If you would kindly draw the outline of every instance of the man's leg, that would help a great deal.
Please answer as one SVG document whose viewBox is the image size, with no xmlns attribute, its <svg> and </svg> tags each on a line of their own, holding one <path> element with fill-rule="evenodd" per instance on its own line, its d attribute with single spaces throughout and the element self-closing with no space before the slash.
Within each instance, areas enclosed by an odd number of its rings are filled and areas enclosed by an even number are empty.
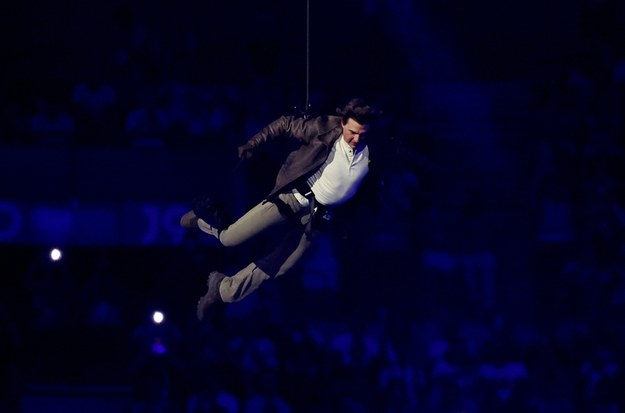
<svg viewBox="0 0 625 413">
<path fill-rule="evenodd" d="M 255 237 L 271 227 L 280 224 L 285 223 L 289 218 L 283 215 L 275 204 L 271 202 L 263 201 L 252 208 L 231 225 L 218 233 L 217 237 L 221 244 L 227 247 L 236 246 L 241 244 Z"/>
<path fill-rule="evenodd" d="M 302 229 L 298 229 L 288 234 L 277 247 L 268 255 L 254 262 L 265 272 L 272 275 L 273 278 L 283 275 L 292 269 L 299 261 L 310 246 L 312 237 L 307 236 Z"/>
<path fill-rule="evenodd" d="M 231 277 L 224 278 L 220 285 L 219 289 L 221 298 L 225 302 L 236 302 L 241 300 L 260 287 L 261 284 L 271 278 L 275 278 L 288 272 L 301 258 L 310 245 L 310 238 L 302 234 L 302 229 L 296 229 L 286 236 L 277 248 L 270 254 L 263 258 L 252 263 Z"/>
<path fill-rule="evenodd" d="M 224 227 L 216 227 L 212 222 L 208 222 L 203 219 L 198 217 L 193 210 L 184 214 L 180 221 L 181 226 L 185 228 L 198 228 L 203 232 L 216 238 L 220 241 L 222 245 L 229 247 L 239 245 L 273 226 L 287 221 L 288 219 L 273 202 L 263 201 L 252 208 L 232 224 Z"/>
<path fill-rule="evenodd" d="M 297 263 L 311 244 L 310 238 L 304 234 L 302 229 L 294 229 L 285 237 L 276 250 L 256 263 L 252 262 L 232 276 L 228 276 L 214 271 L 209 277 L 207 294 L 201 298 L 198 304 L 198 318 L 202 319 L 205 311 L 212 305 L 217 302 L 234 303 L 242 300 L 258 289 L 263 282 L 286 273 Z M 294 243 L 294 234 L 298 237 Z"/>
<path fill-rule="evenodd" d="M 219 294 L 222 301 L 227 303 L 231 303 L 239 301 L 246 297 L 261 286 L 263 282 L 271 278 L 268 274 L 261 270 L 256 264 L 252 262 L 232 276 L 223 278 L 219 286 Z"/>
<path fill-rule="evenodd" d="M 300 259 L 311 244 L 311 239 L 304 232 L 303 226 L 291 222 L 292 225 L 273 252 L 263 258 L 251 263 L 230 277 L 220 273 L 209 275 L 209 290 L 198 304 L 198 318 L 202 319 L 205 311 L 216 301 L 231 303 L 240 301 L 259 288 L 262 283 L 272 278 L 282 275 L 290 270 Z M 301 216 L 305 211 L 296 204 L 292 204 L 291 196 L 287 196 L 283 199 L 287 205 L 292 205 L 294 210 Z M 217 300 L 207 298 L 218 296 Z M 219 281 L 211 283 L 211 279 Z"/>
<path fill-rule="evenodd" d="M 201 219 L 197 219 L 197 226 L 204 232 L 217 238 L 221 244 L 227 247 L 236 246 L 241 244 L 253 238 L 271 227 L 281 224 L 286 224 L 290 217 L 286 216 L 274 202 L 264 201 L 255 206 L 233 223 L 226 228 L 220 231 Z M 278 197 L 295 214 L 299 213 L 302 207 L 291 194 L 283 194 Z"/>
</svg>

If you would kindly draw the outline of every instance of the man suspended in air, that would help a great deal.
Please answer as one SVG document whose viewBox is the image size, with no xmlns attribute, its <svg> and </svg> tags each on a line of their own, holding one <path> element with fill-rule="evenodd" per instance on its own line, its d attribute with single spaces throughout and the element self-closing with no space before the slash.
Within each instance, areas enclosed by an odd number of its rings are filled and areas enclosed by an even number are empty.
<svg viewBox="0 0 625 413">
<path fill-rule="evenodd" d="M 268 254 L 254 260 L 234 274 L 227 275 L 217 271 L 210 272 L 207 283 L 208 289 L 197 305 L 197 316 L 201 321 L 212 306 L 221 303 L 232 303 L 240 301 L 258 289 L 263 282 L 285 274 L 297 263 L 314 240 L 319 227 L 317 223 L 333 209 L 343 204 L 355 195 L 369 171 L 369 147 L 366 142 L 381 114 L 380 110 L 362 99 L 354 98 L 336 110 L 336 115 L 311 117 L 301 116 L 283 116 L 267 125 L 237 150 L 240 159 L 249 159 L 266 143 L 282 140 L 298 142 L 299 147 L 290 153 L 280 168 L 273 188 L 266 198 L 233 222 L 228 221 L 226 213 L 211 199 L 206 198 L 196 203 L 193 208 L 181 218 L 180 223 L 184 228 L 198 228 L 203 232 L 214 237 L 225 247 L 234 247 L 260 236 L 268 230 L 280 230 L 280 236 L 277 243 Z"/>
</svg>

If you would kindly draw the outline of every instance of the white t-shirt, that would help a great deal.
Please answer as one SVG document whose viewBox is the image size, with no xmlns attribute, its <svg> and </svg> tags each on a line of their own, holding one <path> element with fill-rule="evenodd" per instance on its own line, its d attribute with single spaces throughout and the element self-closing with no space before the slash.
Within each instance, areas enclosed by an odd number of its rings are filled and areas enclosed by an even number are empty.
<svg viewBox="0 0 625 413">
<path fill-rule="evenodd" d="M 341 135 L 334 144 L 327 159 L 317 172 L 308 179 L 307 182 L 315 196 L 315 199 L 322 204 L 328 206 L 335 206 L 343 203 L 350 199 L 356 192 L 361 182 L 368 172 L 369 166 L 369 151 L 367 146 L 355 153 Z"/>
</svg>

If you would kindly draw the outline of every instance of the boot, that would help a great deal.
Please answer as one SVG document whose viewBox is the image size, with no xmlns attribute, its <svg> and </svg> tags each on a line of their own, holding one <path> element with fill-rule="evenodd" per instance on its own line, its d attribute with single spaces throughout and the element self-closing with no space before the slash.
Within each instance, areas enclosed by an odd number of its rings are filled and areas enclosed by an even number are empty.
<svg viewBox="0 0 625 413">
<path fill-rule="evenodd" d="M 190 210 L 181 217 L 180 221 L 180 225 L 184 228 L 197 228 L 198 226 L 198 218 L 193 210 Z"/>
<path fill-rule="evenodd" d="M 219 291 L 219 287 L 222 281 L 226 276 L 226 275 L 216 271 L 214 271 L 209 274 L 207 282 L 207 286 L 208 288 L 206 294 L 198 301 L 196 313 L 198 320 L 202 321 L 204 318 L 209 308 L 215 305 L 223 302 L 220 295 Z"/>
</svg>

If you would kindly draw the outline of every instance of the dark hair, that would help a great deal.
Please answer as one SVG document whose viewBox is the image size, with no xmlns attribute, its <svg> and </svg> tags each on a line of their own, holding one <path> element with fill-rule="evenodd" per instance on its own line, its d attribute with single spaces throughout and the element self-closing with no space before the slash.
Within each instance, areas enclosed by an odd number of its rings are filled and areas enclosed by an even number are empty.
<svg viewBox="0 0 625 413">
<path fill-rule="evenodd" d="M 380 109 L 360 98 L 353 98 L 346 103 L 343 107 L 339 107 L 335 110 L 337 114 L 342 117 L 342 123 L 345 124 L 350 117 L 360 124 L 369 124 L 376 120 L 382 113 Z"/>
</svg>

